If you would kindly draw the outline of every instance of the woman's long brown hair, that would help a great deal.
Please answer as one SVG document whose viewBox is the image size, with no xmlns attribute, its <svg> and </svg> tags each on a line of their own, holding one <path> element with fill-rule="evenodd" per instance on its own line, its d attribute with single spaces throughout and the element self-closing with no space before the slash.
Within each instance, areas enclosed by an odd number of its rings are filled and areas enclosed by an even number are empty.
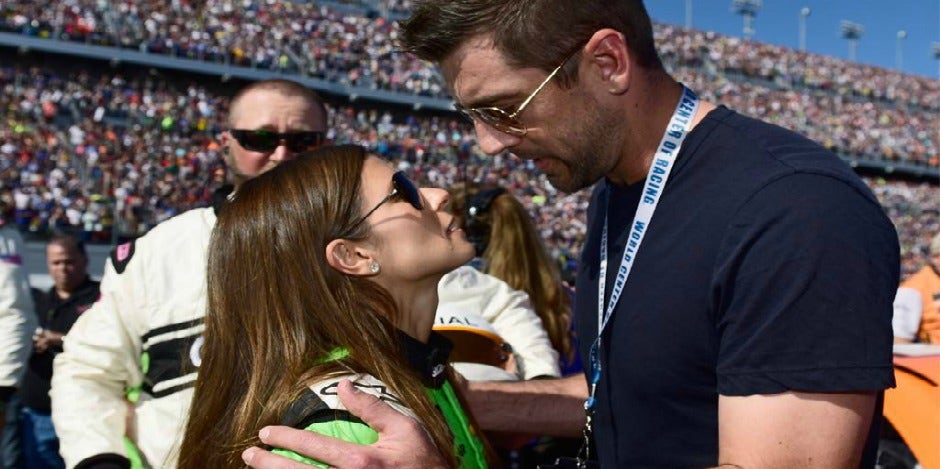
<svg viewBox="0 0 940 469">
<path fill-rule="evenodd" d="M 447 461 L 456 466 L 452 436 L 442 416 L 426 394 L 420 380 L 403 358 L 395 325 L 398 313 L 388 293 L 369 279 L 343 275 L 326 264 L 326 245 L 335 238 L 364 239 L 370 234 L 367 222 L 351 232 L 353 223 L 361 216 L 361 174 L 366 155 L 359 146 L 326 147 L 297 157 L 241 185 L 231 202 L 221 210 L 210 242 L 208 265 L 208 307 L 201 364 L 179 461 L 181 469 L 243 467 L 239 454 L 250 445 L 261 445 L 256 433 L 264 426 L 278 423 L 286 409 L 311 383 L 331 376 L 353 372 L 370 374 L 383 381 L 420 420 Z M 320 363 L 335 347 L 344 347 L 351 353 L 347 359 Z"/>
</svg>

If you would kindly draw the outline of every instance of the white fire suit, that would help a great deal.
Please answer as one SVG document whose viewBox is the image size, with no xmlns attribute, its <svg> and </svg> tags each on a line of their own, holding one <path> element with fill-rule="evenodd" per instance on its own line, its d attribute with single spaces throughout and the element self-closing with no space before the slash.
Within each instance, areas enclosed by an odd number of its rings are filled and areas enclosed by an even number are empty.
<svg viewBox="0 0 940 469">
<path fill-rule="evenodd" d="M 9 398 L 9 394 L 18 386 L 25 369 L 25 364 L 32 350 L 32 335 L 37 326 L 37 321 L 26 275 L 22 263 L 22 257 L 24 245 L 21 235 L 14 228 L 0 226 L 0 390 L 3 403 Z"/>
<path fill-rule="evenodd" d="M 51 387 L 52 417 L 60 442 L 60 451 L 68 467 L 91 465 L 105 457 L 126 456 L 123 438 L 126 432 L 137 446 L 145 465 L 156 468 L 174 467 L 192 394 L 206 302 L 206 255 L 211 231 L 216 219 L 213 208 L 192 209 L 160 224 L 136 241 L 117 247 L 106 264 L 99 301 L 79 318 L 64 340 L 64 351 L 56 357 Z M 126 429 L 127 391 L 139 389 L 130 428 Z"/>
</svg>

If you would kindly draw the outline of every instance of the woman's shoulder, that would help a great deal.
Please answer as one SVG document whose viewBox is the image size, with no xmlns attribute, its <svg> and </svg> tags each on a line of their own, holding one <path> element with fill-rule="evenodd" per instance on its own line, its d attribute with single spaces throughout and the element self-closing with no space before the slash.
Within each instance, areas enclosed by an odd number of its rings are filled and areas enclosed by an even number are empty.
<svg viewBox="0 0 940 469">
<path fill-rule="evenodd" d="M 357 374 L 350 374 L 334 376 L 317 381 L 308 386 L 310 392 L 306 394 L 308 399 L 314 397 L 321 402 L 325 408 L 335 410 L 347 410 L 339 398 L 337 391 L 339 383 L 344 380 L 349 380 L 359 390 L 374 396 L 401 412 L 415 418 L 414 413 L 404 405 L 396 394 L 383 382 L 370 374 L 361 373 Z"/>
</svg>

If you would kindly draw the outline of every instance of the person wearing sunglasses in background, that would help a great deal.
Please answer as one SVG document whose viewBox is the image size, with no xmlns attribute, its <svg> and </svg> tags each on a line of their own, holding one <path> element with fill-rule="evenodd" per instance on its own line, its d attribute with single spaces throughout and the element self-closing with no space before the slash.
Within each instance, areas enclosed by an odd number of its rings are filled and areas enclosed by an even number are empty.
<svg viewBox="0 0 940 469">
<path fill-rule="evenodd" d="M 875 466 L 884 390 L 893 386 L 891 315 L 900 270 L 898 234 L 869 188 L 835 154 L 798 134 L 705 101 L 669 74 L 659 57 L 650 19 L 642 0 L 476 0 L 416 0 L 399 34 L 402 49 L 437 64 L 457 103 L 473 118 L 479 146 L 488 154 L 511 153 L 534 164 L 557 189 L 568 193 L 594 186 L 576 289 L 574 317 L 586 374 L 565 379 L 469 385 L 467 397 L 483 429 L 593 435 L 600 467 L 747 467 L 851 468 Z M 314 436 L 303 443 L 286 428 L 265 428 L 263 441 L 306 452 L 337 467 L 390 467 L 421 451 L 421 434 L 405 434 L 387 412 L 377 421 L 380 403 L 341 393 L 347 405 L 366 412 L 361 417 L 383 427 L 378 445 L 356 447 Z M 254 468 L 291 467 L 274 460 L 272 454 L 250 449 L 244 455 Z M 422 467 L 441 467 L 441 462 L 421 461 Z M 568 461 L 570 467 L 582 467 L 583 461 Z"/>
<path fill-rule="evenodd" d="M 114 249 L 105 268 L 99 301 L 79 318 L 64 341 L 64 351 L 55 360 L 51 390 L 53 423 L 60 438 L 60 450 L 68 467 L 98 468 L 135 466 L 172 468 L 193 392 L 205 311 L 205 285 L 206 251 L 217 214 L 228 194 L 220 193 L 212 207 L 193 209 L 159 224 L 142 237 Z M 293 158 L 298 153 L 323 145 L 329 116 L 318 94 L 295 82 L 279 79 L 254 82 L 241 90 L 232 98 L 228 119 L 230 129 L 221 135 L 223 156 L 236 192 L 241 184 Z M 133 410 L 125 424 L 129 398 Z"/>
<path fill-rule="evenodd" d="M 450 467 L 487 468 L 489 453 L 450 382 L 454 375 L 447 358 L 452 345 L 432 330 L 438 301 L 437 286 L 443 275 L 470 260 L 474 253 L 455 216 L 446 210 L 449 196 L 445 189 L 416 188 L 403 173 L 357 146 L 343 145 L 310 152 L 244 184 L 220 215 L 209 246 L 206 330 L 194 400 L 180 456 L 179 469 L 228 468 L 241 466 L 240 452 L 249 444 L 258 444 L 257 430 L 266 424 L 280 423 L 358 443 L 376 442 L 377 431 L 349 414 L 335 396 L 337 387 L 347 378 L 360 391 L 373 395 L 417 421 Z M 292 453 L 277 451 L 306 464 L 323 465 Z"/>
</svg>

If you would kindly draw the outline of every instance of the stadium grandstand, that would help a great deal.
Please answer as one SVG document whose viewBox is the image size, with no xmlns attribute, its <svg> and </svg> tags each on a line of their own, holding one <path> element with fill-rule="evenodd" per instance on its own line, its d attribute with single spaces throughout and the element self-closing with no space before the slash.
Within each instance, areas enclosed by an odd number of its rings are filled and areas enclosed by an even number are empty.
<svg viewBox="0 0 940 469">
<path fill-rule="evenodd" d="M 555 256 L 569 276 L 576 266 L 585 227 L 588 192 L 566 195 L 556 192 L 532 165 L 506 154 L 487 158 L 476 146 L 472 126 L 454 112 L 442 79 L 433 67 L 395 49 L 397 19 L 408 13 L 408 0 L 311 2 L 221 1 L 184 1 L 10 0 L 0 5 L 0 107 L 4 123 L 0 128 L 0 194 L 14 209 L 12 221 L 29 237 L 40 238 L 55 229 L 76 230 L 84 239 L 105 244 L 139 236 L 160 221 L 208 201 L 212 190 L 227 178 L 217 142 L 232 91 L 248 81 L 275 76 L 292 78 L 320 91 L 332 105 L 331 141 L 361 144 L 395 162 L 425 184 L 445 187 L 460 181 L 485 181 L 505 186 L 525 202 Z M 706 99 L 797 131 L 831 148 L 865 177 L 896 224 L 902 240 L 904 275 L 924 265 L 930 238 L 940 227 L 940 81 L 825 56 L 671 25 L 657 24 L 655 32 L 665 65 Z"/>
</svg>

